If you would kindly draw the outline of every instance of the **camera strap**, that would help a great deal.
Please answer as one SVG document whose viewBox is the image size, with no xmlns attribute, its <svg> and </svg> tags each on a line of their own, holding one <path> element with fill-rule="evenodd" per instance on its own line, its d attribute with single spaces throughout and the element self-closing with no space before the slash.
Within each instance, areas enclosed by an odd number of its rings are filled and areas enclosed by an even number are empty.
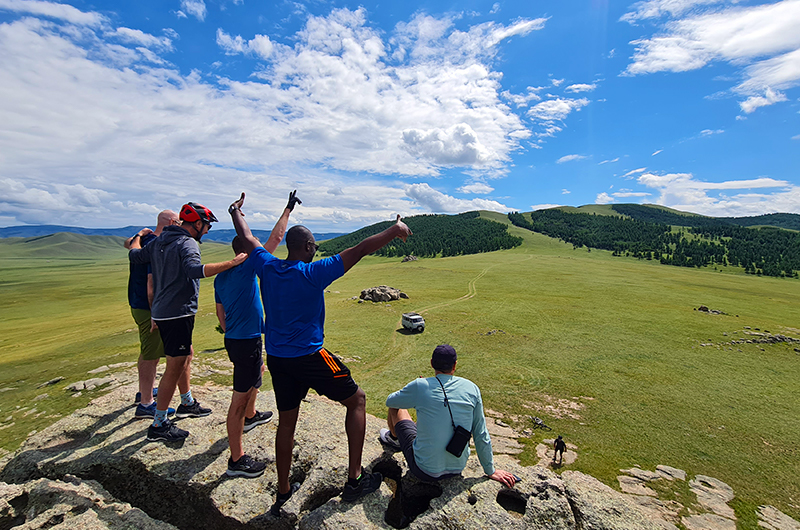
<svg viewBox="0 0 800 530">
<path fill-rule="evenodd" d="M 441 387 L 444 395 L 444 403 L 446 407 L 447 407 L 451 417 L 451 421 L 454 430 L 456 429 L 456 425 L 455 425 L 453 417 L 452 412 L 449 406 L 449 402 L 441 380 L 438 379 L 438 376 L 435 376 Z"/>
</svg>

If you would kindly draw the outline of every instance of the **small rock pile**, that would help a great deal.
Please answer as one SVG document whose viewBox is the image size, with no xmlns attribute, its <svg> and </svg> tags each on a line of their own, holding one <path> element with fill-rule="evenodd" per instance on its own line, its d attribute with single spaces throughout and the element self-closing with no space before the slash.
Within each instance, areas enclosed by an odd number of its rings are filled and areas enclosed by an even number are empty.
<svg viewBox="0 0 800 530">
<path fill-rule="evenodd" d="M 416 261 L 419 259 L 415 256 L 411 255 L 406 255 L 408 256 L 404 256 L 401 262 L 403 263 L 411 261 Z"/>
<path fill-rule="evenodd" d="M 370 288 L 361 291 L 360 299 L 375 302 L 388 302 L 393 300 L 408 299 L 408 295 L 398 289 L 384 285 Z"/>
</svg>

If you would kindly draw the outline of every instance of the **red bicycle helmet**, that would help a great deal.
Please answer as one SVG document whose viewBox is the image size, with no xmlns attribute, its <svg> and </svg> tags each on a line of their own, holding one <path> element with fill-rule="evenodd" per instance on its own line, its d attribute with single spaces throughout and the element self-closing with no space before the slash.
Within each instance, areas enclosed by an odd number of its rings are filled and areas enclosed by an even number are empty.
<svg viewBox="0 0 800 530">
<path fill-rule="evenodd" d="M 209 209 L 202 205 L 197 203 L 190 202 L 182 206 L 179 216 L 182 221 L 192 223 L 200 220 L 206 223 L 218 222 L 217 218 L 214 215 Z"/>
</svg>

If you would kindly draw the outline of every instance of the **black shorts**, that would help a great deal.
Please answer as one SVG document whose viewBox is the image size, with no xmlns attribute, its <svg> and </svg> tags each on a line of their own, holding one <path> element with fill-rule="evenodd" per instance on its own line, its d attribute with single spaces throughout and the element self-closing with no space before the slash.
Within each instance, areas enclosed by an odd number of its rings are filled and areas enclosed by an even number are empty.
<svg viewBox="0 0 800 530">
<path fill-rule="evenodd" d="M 191 354 L 192 337 L 195 320 L 195 315 L 167 320 L 160 320 L 156 321 L 160 332 L 162 341 L 164 345 L 164 352 L 166 356 L 173 357 L 187 356 Z"/>
<path fill-rule="evenodd" d="M 405 457 L 409 469 L 416 478 L 426 482 L 435 482 L 447 478 L 455 477 L 460 475 L 460 473 L 450 473 L 435 477 L 428 474 L 419 467 L 416 462 L 414 453 L 413 444 L 417 436 L 417 428 L 416 423 L 412 420 L 401 420 L 395 424 L 394 429 L 402 451 Z"/>
<path fill-rule="evenodd" d="M 229 358 L 234 365 L 233 380 L 233 387 L 234 391 L 244 393 L 248 392 L 251 388 L 260 388 L 262 384 L 262 368 L 263 364 L 262 351 L 262 339 L 260 335 L 259 337 L 248 339 L 235 339 L 225 338 L 224 342 Z"/>
<path fill-rule="evenodd" d="M 357 392 L 358 386 L 351 377 L 349 369 L 334 355 L 323 348 L 316 353 L 299 357 L 286 358 L 267 355 L 267 365 L 271 375 L 278 411 L 285 411 L 292 410 L 298 407 L 310 388 L 332 400 L 340 402 L 349 398 Z"/>
</svg>

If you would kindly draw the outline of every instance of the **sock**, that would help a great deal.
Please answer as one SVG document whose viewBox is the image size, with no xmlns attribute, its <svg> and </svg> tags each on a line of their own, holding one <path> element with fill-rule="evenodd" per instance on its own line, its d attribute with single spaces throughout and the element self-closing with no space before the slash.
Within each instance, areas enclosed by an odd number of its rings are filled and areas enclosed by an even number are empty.
<svg viewBox="0 0 800 530">
<path fill-rule="evenodd" d="M 360 480 L 361 480 L 363 473 L 358 476 L 358 477 L 354 479 L 352 478 L 348 478 L 348 484 L 354 487 L 357 487 Z"/>
<path fill-rule="evenodd" d="M 163 411 L 157 409 L 155 413 L 154 418 L 153 427 L 161 427 L 167 418 L 167 410 Z"/>
<path fill-rule="evenodd" d="M 179 395 L 181 396 L 181 405 L 188 406 L 193 404 L 194 403 L 194 399 L 192 396 L 191 390 L 190 389 L 187 393 Z"/>
</svg>

